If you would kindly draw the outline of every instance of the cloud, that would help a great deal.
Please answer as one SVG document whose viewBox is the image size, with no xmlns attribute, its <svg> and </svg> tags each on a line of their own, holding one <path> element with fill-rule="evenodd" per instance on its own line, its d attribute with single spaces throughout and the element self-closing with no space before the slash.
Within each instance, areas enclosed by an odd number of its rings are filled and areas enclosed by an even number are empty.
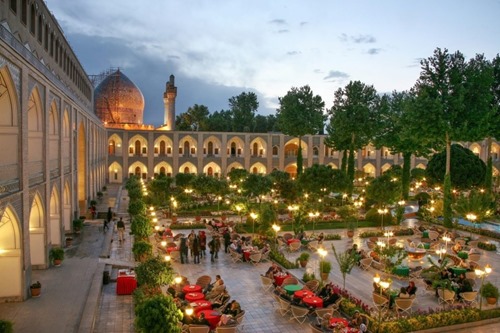
<svg viewBox="0 0 500 333">
<path fill-rule="evenodd" d="M 292 55 L 290 56 L 297 55 L 301 54 L 301 52 L 299 51 L 290 51 L 286 53 L 288 54 L 286 55 Z"/>
<path fill-rule="evenodd" d="M 320 69 L 314 69 L 313 72 L 319 74 L 319 73 L 323 73 L 324 72 Z"/>
<path fill-rule="evenodd" d="M 406 67 L 411 68 L 415 67 L 419 67 L 421 66 L 420 62 L 425 58 L 415 58 L 412 63 L 406 66 Z"/>
<path fill-rule="evenodd" d="M 302 22 L 301 21 L 299 25 L 301 26 L 304 26 L 308 24 L 309 24 L 309 22 L 303 21 Z"/>
<path fill-rule="evenodd" d="M 287 24 L 286 20 L 282 19 L 274 19 L 268 22 L 271 24 L 281 25 L 285 25 Z"/>
<path fill-rule="evenodd" d="M 383 50 L 380 48 L 372 48 L 368 49 L 367 53 L 371 55 L 375 55 L 380 53 Z"/>
<path fill-rule="evenodd" d="M 377 39 L 373 36 L 369 35 L 348 35 L 344 33 L 342 33 L 339 38 L 342 42 L 352 42 L 357 44 L 366 43 L 375 43 Z"/>
<path fill-rule="evenodd" d="M 282 29 L 277 31 L 279 32 L 277 33 L 281 33 L 279 34 L 283 33 L 287 33 L 290 31 L 287 29 Z"/>
<path fill-rule="evenodd" d="M 339 71 L 333 70 L 332 70 L 322 79 L 327 80 L 331 80 L 333 81 L 338 79 L 340 80 L 349 78 L 349 76 L 347 73 Z"/>
</svg>

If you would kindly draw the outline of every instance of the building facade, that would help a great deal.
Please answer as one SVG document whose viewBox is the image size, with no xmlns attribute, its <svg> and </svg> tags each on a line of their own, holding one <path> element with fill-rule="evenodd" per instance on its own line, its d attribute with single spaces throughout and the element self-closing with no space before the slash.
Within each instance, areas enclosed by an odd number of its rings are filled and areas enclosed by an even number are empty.
<svg viewBox="0 0 500 333">
<path fill-rule="evenodd" d="M 71 221 L 87 208 L 87 203 L 105 183 L 106 177 L 107 134 L 104 126 L 93 110 L 93 87 L 84 70 L 65 38 L 62 31 L 43 1 L 39 0 L 1 0 L 0 5 L 0 134 L 3 150 L 0 156 L 0 300 L 23 300 L 28 297 L 32 269 L 44 269 L 49 266 L 48 255 L 51 247 L 62 246 L 65 233 L 72 230 Z"/>
</svg>

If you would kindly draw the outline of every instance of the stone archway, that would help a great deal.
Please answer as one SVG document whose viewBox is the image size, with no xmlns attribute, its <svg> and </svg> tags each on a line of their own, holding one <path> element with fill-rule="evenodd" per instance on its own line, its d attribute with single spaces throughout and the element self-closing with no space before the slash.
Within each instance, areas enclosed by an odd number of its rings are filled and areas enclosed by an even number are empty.
<svg viewBox="0 0 500 333">
<path fill-rule="evenodd" d="M 61 219 L 60 210 L 60 203 L 59 192 L 56 187 L 54 187 L 51 194 L 50 201 L 49 211 L 50 231 L 50 241 L 52 245 L 61 245 L 62 233 Z"/>
<path fill-rule="evenodd" d="M 22 265 L 21 238 L 20 233 L 19 220 L 13 209 L 9 205 L 6 208 L 0 211 L 0 295 L 0 299 L 16 299 L 22 300 Z"/>
<path fill-rule="evenodd" d="M 78 161 L 77 166 L 78 164 L 78 200 L 80 212 L 86 212 L 87 206 L 86 190 L 87 178 L 87 167 L 86 169 L 87 162 L 86 155 L 87 157 L 86 146 L 86 137 L 85 128 L 83 123 L 81 123 L 78 130 L 78 150 L 77 148 L 78 156 L 77 154 Z"/>
<path fill-rule="evenodd" d="M 63 196 L 63 218 L 64 230 L 67 231 L 71 231 L 72 227 L 71 220 L 72 222 L 71 215 L 71 208 L 72 198 L 69 186 L 67 182 L 64 187 Z"/>
<path fill-rule="evenodd" d="M 31 205 L 29 221 L 30 250 L 31 264 L 33 268 L 45 268 L 46 263 L 45 244 L 45 236 L 44 211 L 42 201 L 38 193 L 34 197 Z"/>
</svg>

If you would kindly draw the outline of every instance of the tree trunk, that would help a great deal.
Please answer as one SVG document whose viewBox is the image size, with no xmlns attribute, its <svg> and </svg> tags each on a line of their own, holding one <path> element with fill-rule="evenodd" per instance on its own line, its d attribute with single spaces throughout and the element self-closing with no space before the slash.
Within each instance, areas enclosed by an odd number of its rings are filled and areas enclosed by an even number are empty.
<svg viewBox="0 0 500 333">
<path fill-rule="evenodd" d="M 343 152 L 342 161 L 341 159 L 341 164 L 340 168 L 343 173 L 347 174 L 347 158 L 348 150 L 344 150 Z"/>
<path fill-rule="evenodd" d="M 491 193 L 492 191 L 493 179 L 492 181 L 493 170 L 491 152 L 492 137 L 488 137 L 487 140 L 487 168 L 485 178 L 485 185 L 487 193 Z"/>
<path fill-rule="evenodd" d="M 404 153 L 403 154 L 403 159 L 402 180 L 402 197 L 404 200 L 408 200 L 409 191 L 410 185 L 410 177 L 411 157 L 411 153 L 407 152 L 406 152 Z"/>
<path fill-rule="evenodd" d="M 354 146 L 352 143 L 350 149 L 349 153 L 347 174 L 349 181 L 348 194 L 352 194 L 353 190 L 353 183 L 355 171 L 355 168 L 354 163 L 355 165 L 354 156 Z"/>
<path fill-rule="evenodd" d="M 301 138 L 300 136 L 298 137 L 299 141 L 298 151 L 297 160 L 297 176 L 301 174 L 302 173 L 303 163 L 302 153 L 301 142 Z"/>
<path fill-rule="evenodd" d="M 449 138 L 449 134 L 447 132 L 446 134 L 446 164 L 445 175 L 449 175 L 450 174 L 451 164 L 451 142 Z"/>
<path fill-rule="evenodd" d="M 451 177 L 450 173 L 451 165 L 451 143 L 448 132 L 446 134 L 446 168 L 444 180 L 443 199 L 443 206 L 444 226 L 448 228 L 452 228 L 453 224 L 452 223 L 452 208 Z"/>
</svg>

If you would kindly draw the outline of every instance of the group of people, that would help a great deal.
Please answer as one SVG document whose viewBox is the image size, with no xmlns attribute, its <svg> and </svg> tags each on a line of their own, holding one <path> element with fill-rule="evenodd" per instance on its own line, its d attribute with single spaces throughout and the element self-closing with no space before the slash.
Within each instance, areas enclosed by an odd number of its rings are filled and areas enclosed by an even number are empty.
<svg viewBox="0 0 500 333">
<path fill-rule="evenodd" d="M 200 258 L 207 257 L 206 250 L 208 245 L 211 256 L 211 261 L 214 262 L 214 259 L 218 257 L 218 253 L 220 248 L 220 241 L 218 237 L 213 237 L 207 244 L 207 237 L 205 231 L 200 230 L 197 235 L 193 229 L 190 234 L 186 237 L 181 237 L 180 240 L 179 250 L 182 264 L 189 263 L 189 258 L 190 256 L 195 264 L 200 264 Z"/>
</svg>

